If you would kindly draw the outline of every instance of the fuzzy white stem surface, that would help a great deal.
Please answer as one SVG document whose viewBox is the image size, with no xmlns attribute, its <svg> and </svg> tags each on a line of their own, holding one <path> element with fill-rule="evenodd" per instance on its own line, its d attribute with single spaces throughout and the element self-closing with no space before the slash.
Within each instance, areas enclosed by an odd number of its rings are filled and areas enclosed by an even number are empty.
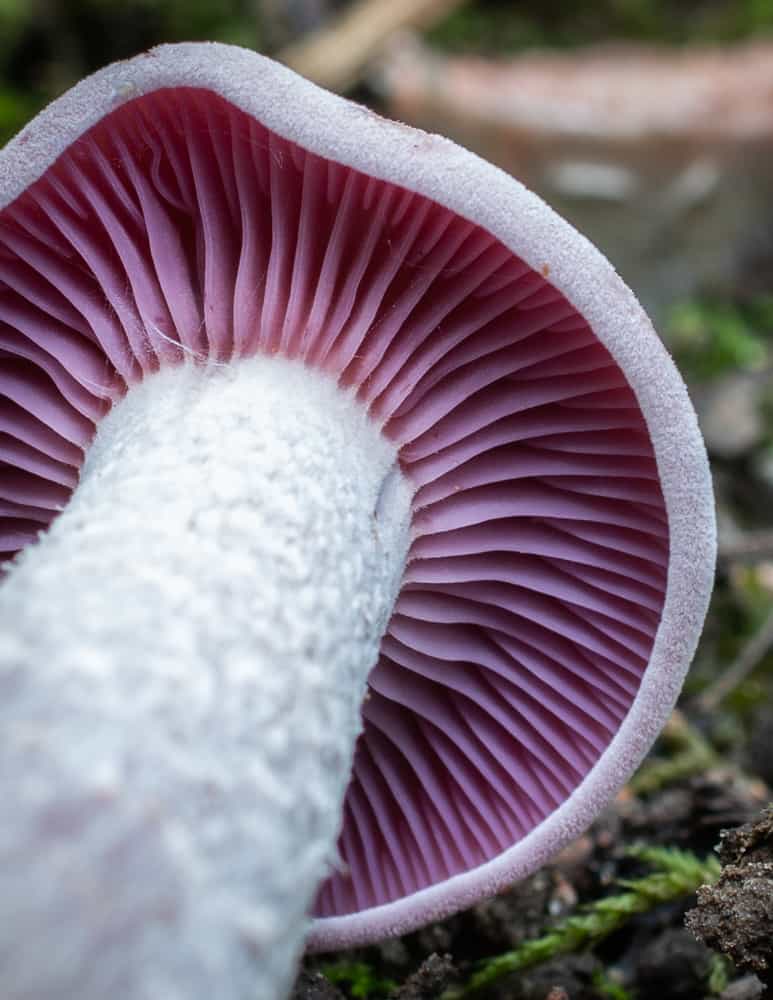
<svg viewBox="0 0 773 1000">
<path fill-rule="evenodd" d="M 410 488 L 395 464 L 395 450 L 352 398 L 328 378 L 287 360 L 258 358 L 206 370 L 188 364 L 153 375 L 131 390 L 102 422 L 70 504 L 40 541 L 25 552 L 0 588 L 0 963 L 3 1000 L 105 1000 L 275 1000 L 286 995 L 303 941 L 308 906 L 332 862 L 366 682 L 398 591 L 409 540 Z"/>
</svg>

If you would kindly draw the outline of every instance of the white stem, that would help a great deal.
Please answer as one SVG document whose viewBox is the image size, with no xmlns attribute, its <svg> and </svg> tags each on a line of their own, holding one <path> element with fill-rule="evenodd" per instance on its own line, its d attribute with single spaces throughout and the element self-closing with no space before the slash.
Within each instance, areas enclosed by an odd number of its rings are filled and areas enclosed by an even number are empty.
<svg viewBox="0 0 773 1000">
<path fill-rule="evenodd" d="M 279 359 L 256 359 L 206 371 L 187 365 L 148 377 L 103 420 L 71 502 L 46 535 L 23 555 L 0 590 L 0 962 L 5 1000 L 25 998 L 163 1000 L 271 1000 L 285 996 L 303 940 L 307 908 L 332 859 L 366 682 L 398 591 L 409 539 L 410 489 L 395 465 L 395 449 L 366 417 L 361 406 L 326 377 Z"/>
</svg>

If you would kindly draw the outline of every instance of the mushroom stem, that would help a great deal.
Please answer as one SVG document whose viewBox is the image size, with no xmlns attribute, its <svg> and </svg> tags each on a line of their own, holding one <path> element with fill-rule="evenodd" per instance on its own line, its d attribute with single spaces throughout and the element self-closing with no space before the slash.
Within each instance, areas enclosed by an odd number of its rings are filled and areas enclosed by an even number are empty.
<svg viewBox="0 0 773 1000">
<path fill-rule="evenodd" d="M 31 996 L 67 998 L 277 998 L 285 995 L 303 939 L 308 905 L 333 858 L 366 684 L 397 594 L 408 548 L 411 490 L 396 465 L 396 451 L 354 398 L 326 376 L 282 359 L 254 358 L 226 366 L 183 365 L 146 377 L 100 423 L 72 501 L 46 534 L 20 557 L 0 590 L 0 791 L 7 819 L 0 833 L 0 962 L 5 1000 Z"/>
</svg>

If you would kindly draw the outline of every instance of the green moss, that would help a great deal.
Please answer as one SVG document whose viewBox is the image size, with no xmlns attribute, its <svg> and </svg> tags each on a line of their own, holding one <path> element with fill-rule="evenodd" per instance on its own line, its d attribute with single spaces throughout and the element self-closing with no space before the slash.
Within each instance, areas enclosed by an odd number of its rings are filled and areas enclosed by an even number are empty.
<svg viewBox="0 0 773 1000">
<path fill-rule="evenodd" d="M 359 1000 L 374 1000 L 387 996 L 397 988 L 397 983 L 389 979 L 379 977 L 371 966 L 363 962 L 353 962 L 342 961 L 323 965 L 320 970 L 329 981 L 337 985 L 346 986 L 350 996 Z"/>
<path fill-rule="evenodd" d="M 592 980 L 594 990 L 601 997 L 607 998 L 607 1000 L 633 1000 L 632 994 L 619 983 L 604 969 L 599 969 L 594 972 Z"/>
<path fill-rule="evenodd" d="M 37 99 L 33 96 L 21 93 L 17 90 L 0 88 L 0 146 L 22 128 L 44 103 L 44 99 Z"/>
<path fill-rule="evenodd" d="M 731 41 L 773 32 L 773 5 L 767 0 L 721 0 L 708 4 L 700 0 L 607 0 L 585 0 L 576 4 L 565 0 L 546 0 L 538 5 L 518 5 L 506 0 L 478 0 L 460 7 L 428 34 L 430 42 L 440 48 L 456 52 L 506 53 L 533 47 L 569 47 L 602 42 L 611 38 L 637 42 L 681 44 L 698 41 Z"/>
<path fill-rule="evenodd" d="M 773 296 L 761 296 L 746 302 L 735 302 L 708 298 L 682 303 L 673 308 L 667 320 L 665 338 L 674 355 L 676 362 L 688 379 L 706 380 L 733 370 L 751 371 L 760 370 L 770 363 L 773 344 Z"/>
<path fill-rule="evenodd" d="M 513 973 L 545 962 L 559 955 L 591 948 L 626 924 L 634 915 L 651 911 L 658 906 L 690 895 L 702 884 L 715 882 L 719 875 L 719 861 L 712 856 L 703 860 L 689 852 L 671 848 L 648 847 L 632 849 L 629 854 L 656 870 L 651 874 L 635 880 L 622 879 L 617 882 L 624 891 L 616 895 L 604 897 L 582 908 L 581 912 L 562 921 L 541 937 L 524 942 L 515 950 L 484 960 L 465 984 L 450 988 L 443 996 L 443 1000 L 467 1000 Z"/>
</svg>

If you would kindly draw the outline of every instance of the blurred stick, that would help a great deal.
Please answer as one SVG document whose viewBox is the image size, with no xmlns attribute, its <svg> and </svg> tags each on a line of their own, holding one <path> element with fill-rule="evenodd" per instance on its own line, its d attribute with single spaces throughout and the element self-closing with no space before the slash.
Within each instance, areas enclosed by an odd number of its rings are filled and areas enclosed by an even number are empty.
<svg viewBox="0 0 773 1000">
<path fill-rule="evenodd" d="M 715 710 L 725 697 L 735 689 L 757 666 L 773 647 L 773 611 L 771 611 L 759 629 L 742 649 L 737 657 L 715 682 L 705 689 L 696 700 L 695 705 L 700 711 L 709 713 Z"/>
<path fill-rule="evenodd" d="M 718 762 L 718 756 L 709 742 L 690 723 L 680 710 L 674 709 L 661 734 L 661 740 L 672 750 L 672 755 L 667 759 L 649 758 L 628 783 L 635 795 L 647 795 L 657 791 L 664 787 L 694 775 L 703 773 Z"/>
<path fill-rule="evenodd" d="M 286 48 L 278 53 L 278 59 L 302 75 L 331 90 L 344 91 L 357 83 L 367 66 L 383 48 L 389 37 L 397 31 L 408 28 L 426 29 L 463 4 L 464 0 L 359 0 L 328 28 Z"/>
<path fill-rule="evenodd" d="M 749 562 L 762 561 L 773 557 L 773 531 L 751 531 L 732 536 L 728 538 L 720 535 L 718 550 L 718 561 L 723 564 L 735 561 Z"/>
</svg>

